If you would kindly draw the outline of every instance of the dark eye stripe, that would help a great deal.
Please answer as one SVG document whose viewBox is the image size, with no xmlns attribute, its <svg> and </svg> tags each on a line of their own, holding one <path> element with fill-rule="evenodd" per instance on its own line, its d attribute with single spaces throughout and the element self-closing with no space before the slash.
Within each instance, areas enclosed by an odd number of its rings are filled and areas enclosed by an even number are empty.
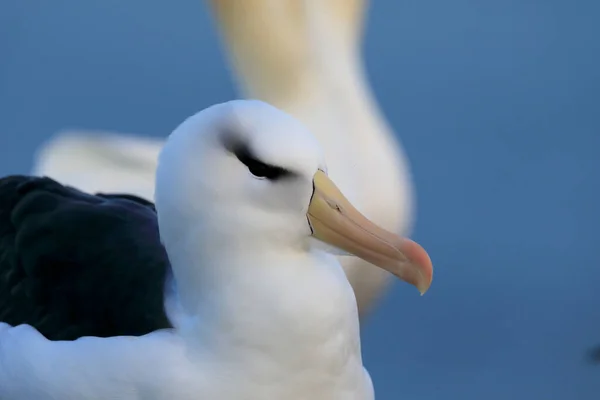
<svg viewBox="0 0 600 400">
<path fill-rule="evenodd" d="M 292 175 L 291 171 L 285 169 L 281 167 L 271 165 L 264 163 L 252 156 L 252 154 L 246 149 L 234 153 L 239 160 L 245 165 L 246 165 L 250 172 L 257 177 L 266 178 L 270 180 L 276 180 Z"/>
<path fill-rule="evenodd" d="M 243 163 L 254 176 L 261 178 L 265 178 L 274 181 L 295 175 L 293 172 L 284 168 L 265 163 L 257 159 L 249 148 L 245 143 L 238 142 L 234 140 L 226 140 L 224 144 L 226 148 L 230 151 L 237 157 L 239 161 Z"/>
</svg>

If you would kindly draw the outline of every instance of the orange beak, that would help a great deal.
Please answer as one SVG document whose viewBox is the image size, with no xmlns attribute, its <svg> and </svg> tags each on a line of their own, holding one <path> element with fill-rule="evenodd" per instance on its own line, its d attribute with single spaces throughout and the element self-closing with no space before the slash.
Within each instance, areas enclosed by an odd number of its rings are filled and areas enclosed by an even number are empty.
<svg viewBox="0 0 600 400">
<path fill-rule="evenodd" d="M 347 252 L 360 258 L 393 274 L 402 280 L 413 285 L 423 294 L 428 290 L 432 282 L 433 270 L 432 263 L 426 251 L 418 244 L 411 240 L 387 231 L 373 223 L 360 213 L 345 197 L 337 187 L 324 172 L 319 170 L 313 177 L 314 192 L 307 213 L 313 236 L 317 239 Z"/>
</svg>

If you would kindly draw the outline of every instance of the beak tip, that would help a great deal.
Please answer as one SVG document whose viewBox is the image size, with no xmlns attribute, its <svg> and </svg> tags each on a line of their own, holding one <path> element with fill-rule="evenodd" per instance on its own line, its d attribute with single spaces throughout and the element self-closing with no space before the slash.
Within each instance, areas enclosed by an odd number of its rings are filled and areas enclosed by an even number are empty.
<svg viewBox="0 0 600 400">
<path fill-rule="evenodd" d="M 409 239 L 405 239 L 402 250 L 405 255 L 407 255 L 416 273 L 413 279 L 416 279 L 412 282 L 416 287 L 422 296 L 428 291 L 431 285 L 433 277 L 433 265 L 430 257 L 426 251 L 417 243 Z"/>
<path fill-rule="evenodd" d="M 417 285 L 417 289 L 419 290 L 421 296 L 423 296 L 429 289 L 431 285 L 432 281 L 431 277 L 427 282 L 428 283 Z"/>
<path fill-rule="evenodd" d="M 424 296 L 427 291 L 428 291 L 428 287 L 422 287 L 418 288 L 420 295 L 420 296 Z"/>
</svg>

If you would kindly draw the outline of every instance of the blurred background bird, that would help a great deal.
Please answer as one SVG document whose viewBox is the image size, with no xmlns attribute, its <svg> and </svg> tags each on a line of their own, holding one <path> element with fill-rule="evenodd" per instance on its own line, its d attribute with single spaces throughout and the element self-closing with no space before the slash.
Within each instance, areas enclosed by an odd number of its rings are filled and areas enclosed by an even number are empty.
<svg viewBox="0 0 600 400">
<path fill-rule="evenodd" d="M 596 230 L 600 222 L 598 179 L 600 138 L 598 53 L 600 5 L 590 1 L 504 2 L 500 3 L 444 2 L 371 2 L 366 25 L 364 56 L 368 78 L 364 80 L 360 46 L 366 7 L 360 2 L 272 1 L 267 15 L 265 5 L 245 9 L 246 17 L 222 11 L 228 1 L 211 4 L 191 0 L 170 4 L 130 1 L 35 3 L 10 0 L 0 3 L 0 132 L 0 173 L 44 173 L 87 190 L 125 190 L 151 199 L 154 161 L 163 138 L 184 117 L 207 105 L 237 97 L 260 97 L 296 115 L 321 136 L 328 126 L 389 133 L 384 114 L 397 135 L 398 181 L 407 176 L 396 211 L 394 224 L 409 231 L 427 247 L 437 267 L 433 288 L 422 299 L 399 284 L 369 314 L 363 329 L 363 349 L 366 364 L 375 378 L 379 399 L 418 398 L 502 399 L 506 398 L 595 399 L 600 385 L 598 369 L 581 360 L 599 340 L 600 324 L 598 313 L 600 272 Z M 293 53 L 315 64 L 296 64 Z M 372 294 L 384 292 L 385 279 Z M 382 108 L 378 111 L 368 81 Z M 284 72 L 268 68 L 285 64 Z M 411 202 L 412 177 L 416 195 Z M 283 53 L 282 60 L 269 60 Z"/>
</svg>

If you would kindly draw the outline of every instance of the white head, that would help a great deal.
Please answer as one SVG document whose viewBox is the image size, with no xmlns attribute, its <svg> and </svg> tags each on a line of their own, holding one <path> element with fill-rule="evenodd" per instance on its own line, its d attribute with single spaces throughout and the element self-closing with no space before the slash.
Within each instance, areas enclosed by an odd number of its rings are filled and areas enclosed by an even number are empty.
<svg viewBox="0 0 600 400">
<path fill-rule="evenodd" d="M 432 275 L 431 262 L 423 249 L 412 241 L 401 238 L 376 226 L 359 213 L 344 197 L 327 176 L 321 148 L 316 140 L 299 121 L 266 103 L 250 100 L 238 100 L 212 106 L 187 119 L 170 136 L 160 155 L 157 171 L 155 198 L 161 236 L 173 265 L 178 264 L 177 255 L 191 248 L 197 256 L 205 257 L 209 254 L 233 254 L 256 249 L 265 252 L 286 248 L 307 249 L 311 236 L 362 258 L 393 273 L 424 291 L 429 287 Z M 182 259 L 190 259 L 189 254 Z"/>
<path fill-rule="evenodd" d="M 212 106 L 188 118 L 170 136 L 160 156 L 156 184 L 156 204 L 162 228 L 172 221 L 191 221 L 209 231 L 212 237 L 227 241 L 228 245 L 245 245 L 260 246 L 259 242 L 269 246 L 296 245 L 311 234 L 306 215 L 313 189 L 313 177 L 318 169 L 326 169 L 321 149 L 315 138 L 294 118 L 263 102 L 238 100 Z"/>
</svg>

